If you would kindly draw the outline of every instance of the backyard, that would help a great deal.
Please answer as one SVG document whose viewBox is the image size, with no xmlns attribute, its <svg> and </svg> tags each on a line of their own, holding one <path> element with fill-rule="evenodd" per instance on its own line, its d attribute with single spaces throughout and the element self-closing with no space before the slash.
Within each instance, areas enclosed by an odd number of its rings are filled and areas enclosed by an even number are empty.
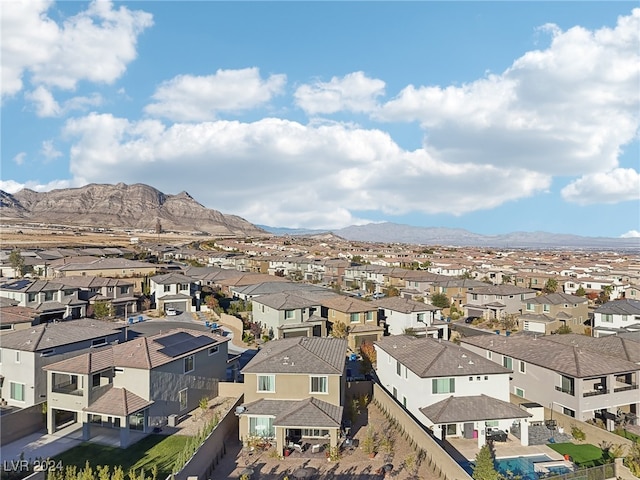
<svg viewBox="0 0 640 480">
<path fill-rule="evenodd" d="M 580 468 L 591 467 L 601 465 L 612 461 L 599 447 L 589 444 L 576 444 L 568 442 L 570 443 L 563 443 L 547 444 L 550 448 L 563 455 L 569 455 L 574 463 Z"/>
</svg>

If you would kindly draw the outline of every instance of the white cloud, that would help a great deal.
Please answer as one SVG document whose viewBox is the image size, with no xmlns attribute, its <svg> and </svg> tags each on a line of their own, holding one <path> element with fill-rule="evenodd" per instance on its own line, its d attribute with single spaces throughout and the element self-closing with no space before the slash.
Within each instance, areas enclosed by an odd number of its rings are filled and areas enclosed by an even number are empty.
<svg viewBox="0 0 640 480">
<path fill-rule="evenodd" d="M 56 189 L 70 188 L 80 186 L 77 182 L 70 180 L 54 180 L 45 184 L 42 184 L 36 181 L 31 181 L 22 183 L 11 180 L 0 180 L 0 189 L 8 193 L 13 194 L 23 189 L 29 189 L 40 192 L 48 191 Z"/>
<path fill-rule="evenodd" d="M 252 123 L 221 121 L 193 124 L 177 124 L 167 127 L 158 121 L 133 122 L 108 115 L 92 115 L 67 121 L 65 130 L 66 136 L 76 141 L 71 150 L 71 171 L 79 182 L 135 182 L 141 179 L 167 193 L 178 193 L 188 181 L 190 193 L 202 203 L 216 209 L 241 215 L 256 223 L 279 225 L 335 228 L 363 221 L 349 213 L 355 210 L 368 211 L 379 210 L 398 214 L 412 211 L 459 214 L 493 207 L 508 201 L 526 197 L 548 188 L 551 177 L 517 168 L 510 169 L 468 164 L 448 164 L 433 158 L 424 150 L 408 151 L 401 149 L 386 132 L 346 127 L 340 124 L 309 126 L 286 120 L 268 118 Z"/>
<path fill-rule="evenodd" d="M 215 74 L 207 76 L 180 75 L 161 84 L 153 95 L 154 103 L 146 106 L 145 111 L 152 116 L 164 117 L 177 121 L 203 121 L 215 119 L 219 112 L 227 112 L 236 113 L 263 105 L 282 92 L 286 81 L 286 75 L 278 74 L 262 79 L 258 68 L 247 68 L 236 70 L 218 70 Z"/>
<path fill-rule="evenodd" d="M 635 230 L 631 230 L 621 235 L 620 238 L 640 238 L 640 231 Z"/>
<path fill-rule="evenodd" d="M 23 165 L 24 161 L 26 157 L 26 152 L 21 152 L 19 153 L 13 157 L 12 161 L 17 165 Z"/>
<path fill-rule="evenodd" d="M 38 117 L 55 117 L 59 116 L 61 112 L 61 108 L 54 98 L 50 91 L 43 86 L 39 86 L 34 90 L 25 94 L 25 98 L 33 103 Z"/>
<path fill-rule="evenodd" d="M 55 149 L 54 145 L 52 140 L 43 141 L 40 153 L 45 157 L 45 161 L 49 161 L 62 156 L 61 152 Z"/>
<path fill-rule="evenodd" d="M 552 175 L 577 175 L 609 170 L 617 167 L 621 147 L 635 140 L 640 126 L 638 85 L 640 78 L 640 9 L 636 9 L 628 16 L 619 18 L 616 27 L 589 31 L 577 26 L 564 32 L 556 26 L 546 26 L 545 30 L 553 36 L 548 49 L 531 51 L 516 60 L 506 71 L 460 86 L 407 86 L 397 97 L 383 105 L 375 114 L 378 119 L 386 121 L 418 121 L 427 131 L 427 150 L 434 156 L 458 163 L 490 163 L 497 166 L 518 165 L 522 168 Z"/>
<path fill-rule="evenodd" d="M 2 36 L 1 54 L 2 58 L 2 98 L 18 93 L 23 87 L 24 72 L 30 72 L 30 82 L 35 86 L 57 87 L 63 89 L 74 89 L 78 81 L 84 80 L 101 83 L 111 83 L 121 76 L 130 62 L 136 58 L 136 45 L 138 35 L 153 23 L 151 14 L 141 11 L 132 11 L 123 6 L 115 8 L 111 2 L 99 0 L 90 3 L 87 9 L 74 16 L 67 18 L 61 26 L 46 15 L 54 2 L 43 0 L 20 0 L 3 3 L 1 20 Z"/>
<path fill-rule="evenodd" d="M 377 98 L 385 94 L 385 81 L 369 78 L 362 72 L 358 71 L 349 74 L 341 78 L 334 77 L 328 82 L 318 82 L 299 86 L 294 94 L 296 104 L 308 114 L 329 114 L 341 111 L 348 111 L 360 113 L 374 111 L 377 107 Z"/>
<path fill-rule="evenodd" d="M 618 168 L 608 172 L 602 172 L 586 175 L 571 183 L 562 189 L 561 193 L 563 198 L 567 201 L 581 205 L 586 205 L 599 203 L 612 204 L 632 200 L 640 200 L 640 174 L 632 168 Z"/>
</svg>

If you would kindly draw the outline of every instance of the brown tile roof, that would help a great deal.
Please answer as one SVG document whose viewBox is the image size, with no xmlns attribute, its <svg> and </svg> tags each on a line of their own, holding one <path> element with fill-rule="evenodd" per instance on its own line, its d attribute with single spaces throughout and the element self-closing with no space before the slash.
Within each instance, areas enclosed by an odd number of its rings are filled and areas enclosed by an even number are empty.
<svg viewBox="0 0 640 480">
<path fill-rule="evenodd" d="M 302 400 L 288 400 L 260 399 L 243 406 L 246 408 L 244 414 L 249 415 L 267 415 L 275 417 L 274 426 L 306 428 L 338 428 L 341 424 L 343 411 L 343 407 L 331 404 L 318 399 L 314 397 L 310 397 Z"/>
<path fill-rule="evenodd" d="M 245 367 L 242 373 L 263 373 L 267 374 L 290 373 L 313 374 L 335 374 L 339 375 L 343 373 L 346 360 L 347 343 L 345 339 L 326 337 L 295 337 L 269 341 L 261 349 Z"/>
<path fill-rule="evenodd" d="M 517 335 L 508 337 L 504 336 L 488 335 L 462 338 L 461 342 L 472 345 L 552 370 L 576 378 L 584 378 L 640 370 L 640 366 L 628 361 L 576 346 L 566 345 L 550 340 L 545 337 Z"/>
<path fill-rule="evenodd" d="M 599 338 L 576 334 L 567 334 L 565 335 L 556 335 L 544 337 L 549 340 L 566 345 L 587 349 L 605 355 L 609 355 L 640 364 L 640 334 L 635 340 L 630 336 L 607 335 Z"/>
<path fill-rule="evenodd" d="M 429 305 L 423 302 L 420 302 L 406 298 L 400 297 L 387 297 L 371 302 L 378 307 L 408 314 L 409 313 L 420 312 L 435 311 L 440 310 L 440 308 Z"/>
<path fill-rule="evenodd" d="M 459 423 L 477 421 L 524 418 L 533 416 L 514 404 L 481 394 L 476 396 L 451 396 L 441 401 L 420 409 L 420 411 L 435 424 Z"/>
<path fill-rule="evenodd" d="M 357 313 L 377 310 L 377 306 L 369 302 L 365 302 L 365 301 L 343 295 L 334 296 L 322 299 L 322 306 L 344 313 Z"/>
<path fill-rule="evenodd" d="M 467 350 L 453 343 L 429 338 L 419 338 L 402 335 L 384 337 L 374 344 L 383 350 L 421 378 L 493 374 L 505 374 L 512 371 L 481 356 Z"/>
<path fill-rule="evenodd" d="M 87 407 L 82 410 L 90 413 L 115 416 L 123 417 L 137 412 L 153 404 L 154 402 L 146 400 L 123 388 L 112 387 L 106 391 L 103 395 Z"/>
</svg>

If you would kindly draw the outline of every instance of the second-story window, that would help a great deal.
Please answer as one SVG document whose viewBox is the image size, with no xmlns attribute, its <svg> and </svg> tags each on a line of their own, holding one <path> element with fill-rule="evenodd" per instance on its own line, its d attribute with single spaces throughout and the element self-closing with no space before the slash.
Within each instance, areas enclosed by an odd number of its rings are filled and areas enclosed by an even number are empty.
<svg viewBox="0 0 640 480">
<path fill-rule="evenodd" d="M 512 358 L 507 356 L 503 356 L 503 365 L 505 368 L 512 369 L 513 361 L 513 359 Z"/>
<path fill-rule="evenodd" d="M 292 319 L 294 318 L 295 314 L 294 310 L 285 310 L 285 319 Z"/>
<path fill-rule="evenodd" d="M 46 291 L 48 292 L 45 292 L 45 301 L 52 301 L 54 297 L 54 292 L 50 291 Z"/>
<path fill-rule="evenodd" d="M 189 356 L 184 358 L 184 373 L 188 373 L 194 370 L 195 367 L 194 362 L 194 357 L 195 356 L 191 355 Z"/>
<path fill-rule="evenodd" d="M 34 293 L 29 293 L 27 297 L 27 301 L 30 302 L 35 302 L 36 300 L 36 294 Z"/>
<path fill-rule="evenodd" d="M 526 310 L 529 311 L 534 311 L 534 309 L 535 309 L 533 304 L 531 303 L 527 303 L 526 306 Z"/>
<path fill-rule="evenodd" d="M 328 378 L 325 376 L 311 376 L 310 379 L 310 393 L 328 393 Z"/>
<path fill-rule="evenodd" d="M 547 313 L 550 312 L 550 305 L 546 304 L 544 304 L 543 307 L 543 312 Z"/>
<path fill-rule="evenodd" d="M 271 392 L 271 393 L 275 392 L 275 375 L 257 375 L 257 391 L 260 392 Z"/>
<path fill-rule="evenodd" d="M 359 322 L 359 313 L 351 313 L 350 316 L 350 321 L 351 323 L 355 323 Z"/>
<path fill-rule="evenodd" d="M 396 360 L 396 372 L 398 376 L 401 376 L 401 366 L 402 366 L 400 362 Z"/>
<path fill-rule="evenodd" d="M 602 322 L 610 323 L 613 322 L 613 315 L 611 314 L 602 314 Z"/>
<path fill-rule="evenodd" d="M 455 393 L 455 378 L 433 378 L 432 381 L 432 393 L 437 394 L 451 393 Z"/>
<path fill-rule="evenodd" d="M 369 311 L 370 312 L 366 312 L 366 321 L 373 321 L 373 312 Z"/>
<path fill-rule="evenodd" d="M 171 290 L 171 286 L 169 285 L 164 285 L 163 291 L 166 293 L 166 292 L 170 292 Z"/>
</svg>

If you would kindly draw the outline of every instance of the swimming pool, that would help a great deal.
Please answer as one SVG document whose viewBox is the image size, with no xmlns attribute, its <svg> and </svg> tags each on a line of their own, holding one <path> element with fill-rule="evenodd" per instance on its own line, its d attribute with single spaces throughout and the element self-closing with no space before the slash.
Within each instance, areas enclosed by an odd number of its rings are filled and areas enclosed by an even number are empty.
<svg viewBox="0 0 640 480">
<path fill-rule="evenodd" d="M 561 465 L 561 462 L 554 462 L 553 459 L 546 455 L 533 455 L 528 456 L 497 458 L 495 461 L 496 470 L 503 476 L 507 478 L 519 477 L 523 480 L 538 480 L 544 477 L 559 475 L 571 472 L 571 468 Z M 544 469 L 538 469 L 543 471 L 537 472 L 534 464 L 542 462 L 552 462 L 552 466 Z M 472 474 L 473 470 L 473 462 L 468 462 L 462 465 L 468 473 Z"/>
</svg>

